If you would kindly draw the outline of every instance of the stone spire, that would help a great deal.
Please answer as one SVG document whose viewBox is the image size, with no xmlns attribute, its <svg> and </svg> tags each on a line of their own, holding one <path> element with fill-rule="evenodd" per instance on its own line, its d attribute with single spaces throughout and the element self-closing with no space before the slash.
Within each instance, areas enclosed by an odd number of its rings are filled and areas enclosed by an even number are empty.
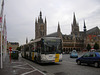
<svg viewBox="0 0 100 75">
<path fill-rule="evenodd" d="M 84 41 L 84 48 L 86 48 L 86 30 L 85 19 L 84 22 L 84 28 L 83 26 L 84 32 L 84 37 L 83 35 Z"/>
<path fill-rule="evenodd" d="M 74 15 L 73 18 L 73 25 L 76 25 L 76 21 L 75 12 L 72 14 Z"/>
<path fill-rule="evenodd" d="M 45 18 L 45 25 L 44 23 L 45 28 L 44 26 L 45 31 L 45 35 L 47 35 L 47 25 L 46 16 Z"/>
<path fill-rule="evenodd" d="M 75 14 L 75 11 L 73 14 L 73 25 L 77 25 Z"/>
<path fill-rule="evenodd" d="M 26 38 L 26 45 L 28 42 L 28 38 Z"/>
<path fill-rule="evenodd" d="M 39 14 L 38 21 L 39 23 L 43 23 L 42 14 L 41 10 L 40 12 L 40 16 Z"/>
<path fill-rule="evenodd" d="M 40 10 L 40 19 L 42 19 L 42 12 Z"/>
<path fill-rule="evenodd" d="M 62 38 L 62 35 L 59 22 L 58 23 L 58 27 L 57 32 L 59 37 Z"/>
<path fill-rule="evenodd" d="M 61 32 L 59 22 L 58 23 L 58 27 L 57 32 Z"/>
<path fill-rule="evenodd" d="M 86 32 L 86 28 L 85 21 L 84 19 L 84 32 Z"/>
</svg>

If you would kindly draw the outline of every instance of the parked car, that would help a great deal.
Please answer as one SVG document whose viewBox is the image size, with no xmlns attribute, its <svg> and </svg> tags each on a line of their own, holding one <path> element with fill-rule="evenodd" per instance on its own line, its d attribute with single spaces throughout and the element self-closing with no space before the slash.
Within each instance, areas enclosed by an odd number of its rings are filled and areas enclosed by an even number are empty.
<svg viewBox="0 0 100 75">
<path fill-rule="evenodd" d="M 96 52 L 100 52 L 100 50 L 96 50 Z"/>
<path fill-rule="evenodd" d="M 100 63 L 100 52 L 88 52 L 86 53 L 82 56 L 81 57 L 76 59 L 77 64 L 80 65 L 82 64 L 80 63 L 85 63 L 89 65 L 92 64 L 94 64 L 95 67 L 99 67 Z"/>
<path fill-rule="evenodd" d="M 83 49 L 82 52 L 88 52 L 88 50 L 87 49 Z"/>
<path fill-rule="evenodd" d="M 70 58 L 78 58 L 78 52 L 77 54 L 76 50 L 73 50 L 70 55 Z"/>
<path fill-rule="evenodd" d="M 93 52 L 97 51 L 94 49 L 89 50 L 92 52 Z"/>
</svg>

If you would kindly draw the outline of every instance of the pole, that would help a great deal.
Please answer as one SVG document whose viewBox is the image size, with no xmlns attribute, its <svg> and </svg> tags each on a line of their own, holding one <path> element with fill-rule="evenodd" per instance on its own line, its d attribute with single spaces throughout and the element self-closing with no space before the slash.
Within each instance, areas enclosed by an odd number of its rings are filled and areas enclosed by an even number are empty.
<svg viewBox="0 0 100 75">
<path fill-rule="evenodd" d="M 11 49 L 10 51 L 10 64 L 11 62 Z"/>
<path fill-rule="evenodd" d="M 1 70 L 3 67 L 2 61 L 3 63 L 2 58 L 2 23 L 1 25 Z"/>
<path fill-rule="evenodd" d="M 2 20 L 1 23 L 1 70 L 3 67 L 3 65 L 2 54 L 3 56 L 2 51 L 2 26 L 3 22 L 2 24 L 3 18 L 3 12 L 4 4 L 4 0 L 2 0 L 1 13 Z"/>
</svg>

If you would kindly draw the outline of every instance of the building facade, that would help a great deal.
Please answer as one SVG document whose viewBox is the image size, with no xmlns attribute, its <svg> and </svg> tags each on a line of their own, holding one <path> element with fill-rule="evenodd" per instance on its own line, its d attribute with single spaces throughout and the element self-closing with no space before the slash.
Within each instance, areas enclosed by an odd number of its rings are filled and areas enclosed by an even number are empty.
<svg viewBox="0 0 100 75">
<path fill-rule="evenodd" d="M 9 50 L 9 47 L 12 47 L 12 50 L 16 50 L 17 48 L 18 46 L 19 48 L 19 43 L 17 42 L 8 42 L 7 45 L 7 50 Z"/>
<path fill-rule="evenodd" d="M 95 43 L 99 44 L 99 48 L 100 46 L 100 29 L 97 27 L 95 27 L 89 30 L 86 29 L 85 20 L 84 22 L 83 31 L 79 31 L 79 26 L 76 20 L 75 13 L 74 14 L 73 19 L 73 23 L 71 24 L 72 28 L 71 34 L 69 35 L 63 35 L 62 33 L 62 40 L 63 42 L 62 43 L 63 51 L 67 53 L 68 53 L 74 49 L 77 49 L 75 50 L 80 51 L 86 49 L 87 45 L 90 44 L 92 49 Z"/>
<path fill-rule="evenodd" d="M 73 23 L 71 25 L 72 29 L 70 35 L 66 35 L 62 34 L 60 27 L 60 26 L 59 22 L 58 25 L 57 32 L 52 33 L 48 35 L 46 35 L 47 28 L 45 27 L 47 27 L 46 20 L 45 18 L 45 22 L 44 24 L 42 18 L 42 14 L 40 11 L 40 17 L 38 19 L 38 23 L 36 19 L 35 25 L 36 29 L 35 30 L 35 37 L 38 38 L 43 37 L 41 36 L 50 37 L 60 37 L 62 40 L 62 48 L 64 52 L 68 53 L 74 49 L 78 50 L 76 51 L 82 51 L 80 50 L 86 49 L 87 45 L 90 44 L 92 48 L 95 43 L 99 44 L 99 48 L 100 46 L 100 29 L 97 27 L 95 27 L 89 30 L 86 29 L 86 25 L 84 20 L 83 31 L 79 31 L 79 24 L 78 24 L 75 16 L 75 12 L 73 15 Z"/>
</svg>

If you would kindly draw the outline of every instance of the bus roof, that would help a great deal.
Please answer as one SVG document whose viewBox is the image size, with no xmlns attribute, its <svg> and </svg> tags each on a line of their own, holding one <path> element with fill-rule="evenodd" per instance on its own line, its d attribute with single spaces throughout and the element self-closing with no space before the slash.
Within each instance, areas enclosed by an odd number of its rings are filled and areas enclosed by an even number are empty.
<svg viewBox="0 0 100 75">
<path fill-rule="evenodd" d="M 28 43 L 23 45 L 24 47 L 24 45 L 28 45 L 39 41 L 42 39 L 50 40 L 53 39 L 62 39 L 58 37 L 42 37 L 37 39 L 36 39 L 31 42 Z"/>
</svg>

